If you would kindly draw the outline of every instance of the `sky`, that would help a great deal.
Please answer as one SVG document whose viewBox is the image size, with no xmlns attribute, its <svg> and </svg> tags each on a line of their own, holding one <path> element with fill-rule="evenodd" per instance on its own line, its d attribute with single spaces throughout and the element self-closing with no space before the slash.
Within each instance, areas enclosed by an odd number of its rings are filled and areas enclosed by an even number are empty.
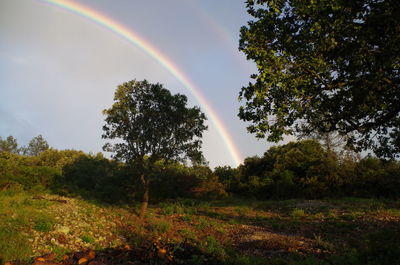
<svg viewBox="0 0 400 265">
<path fill-rule="evenodd" d="M 185 94 L 188 98 L 190 107 L 197 104 L 208 117 L 208 131 L 204 133 L 203 152 L 211 167 L 228 165 L 235 167 L 238 163 L 227 144 L 226 137 L 220 134 L 216 125 L 207 113 L 207 105 L 214 110 L 221 122 L 221 126 L 229 135 L 241 161 L 247 156 L 262 155 L 271 144 L 257 139 L 246 131 L 246 124 L 237 117 L 240 104 L 238 97 L 241 87 L 247 85 L 250 80 L 249 76 L 257 70 L 252 62 L 247 61 L 245 55 L 238 51 L 240 27 L 246 24 L 250 18 L 242 0 L 102 0 L 84 0 L 66 1 L 80 4 L 133 32 L 168 59 L 197 90 L 203 96 L 203 102 L 169 70 L 141 48 L 108 28 L 86 17 L 41 0 L 0 0 L 0 136 L 14 135 L 20 145 L 25 145 L 34 137 L 40 134 L 56 149 L 76 149 L 94 153 L 100 152 L 106 141 L 101 138 L 104 121 L 102 110 L 111 106 L 116 87 L 126 81 L 146 79 L 152 83 L 161 83 L 173 93 Z"/>
</svg>

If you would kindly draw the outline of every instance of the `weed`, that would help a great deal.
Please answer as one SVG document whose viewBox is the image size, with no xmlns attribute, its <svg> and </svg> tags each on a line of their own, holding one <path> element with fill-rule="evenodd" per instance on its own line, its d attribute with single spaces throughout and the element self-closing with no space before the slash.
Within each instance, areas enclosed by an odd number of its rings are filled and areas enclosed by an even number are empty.
<svg viewBox="0 0 400 265">
<path fill-rule="evenodd" d="M 92 236 L 88 234 L 85 234 L 81 236 L 80 239 L 84 242 L 90 244 L 94 243 L 95 241 L 95 240 Z"/>
<path fill-rule="evenodd" d="M 57 259 L 61 259 L 63 256 L 65 254 L 69 252 L 70 251 L 58 245 L 54 244 L 52 244 L 49 248 L 49 250 L 57 256 Z"/>
<path fill-rule="evenodd" d="M 182 200 L 184 201 L 173 203 L 160 203 L 159 206 L 162 210 L 162 214 L 168 215 L 175 214 L 193 214 L 197 212 L 196 208 L 192 205 L 195 203 L 191 200 Z"/>
<path fill-rule="evenodd" d="M 302 209 L 298 209 L 296 208 L 292 210 L 290 214 L 290 216 L 297 219 L 298 218 L 304 217 L 305 215 L 305 211 Z"/>
<path fill-rule="evenodd" d="M 162 213 L 166 215 L 177 214 L 182 214 L 185 212 L 183 207 L 180 205 L 176 203 L 161 203 L 160 202 L 159 207 L 162 208 Z"/>
<path fill-rule="evenodd" d="M 192 215 L 189 215 L 187 214 L 183 216 L 182 219 L 183 221 L 187 222 L 191 222 L 193 218 L 192 219 Z"/>
<path fill-rule="evenodd" d="M 229 218 L 228 224 L 235 225 L 233 224 L 238 224 L 239 223 L 236 219 L 232 218 L 230 220 Z"/>
<path fill-rule="evenodd" d="M 171 223 L 166 219 L 160 218 L 162 219 L 150 219 L 149 222 L 149 227 L 148 227 L 150 230 L 159 234 L 163 234 L 169 231 L 171 227 Z"/>
<path fill-rule="evenodd" d="M 147 233 L 143 230 L 141 230 L 136 233 L 130 234 L 129 233 L 128 243 L 137 246 L 141 246 L 146 242 L 148 241 L 148 237 Z M 114 246 L 109 246 L 112 247 Z"/>
<path fill-rule="evenodd" d="M 225 259 L 223 258 L 227 255 L 226 254 L 224 247 L 220 244 L 216 238 L 212 236 L 208 236 L 206 239 L 205 245 L 204 248 L 206 253 L 214 256 L 218 258 L 219 259 Z"/>
<path fill-rule="evenodd" d="M 324 248 L 324 249 L 332 251 L 334 248 L 332 244 L 330 242 L 323 240 L 321 236 L 319 235 L 314 234 L 314 241 L 317 247 Z"/>
<path fill-rule="evenodd" d="M 180 234 L 186 239 L 184 240 L 189 240 L 194 242 L 197 241 L 197 236 L 195 232 L 190 230 L 184 229 L 183 228 L 180 232 Z"/>
<path fill-rule="evenodd" d="M 338 218 L 338 213 L 336 209 L 330 209 L 327 214 L 327 217 L 332 220 L 334 220 Z"/>
<path fill-rule="evenodd" d="M 242 217 L 249 213 L 252 210 L 248 207 L 243 206 L 241 207 L 237 207 L 235 208 L 235 212 L 240 216 Z"/>
<path fill-rule="evenodd" d="M 198 219 L 198 224 L 196 226 L 199 230 L 203 230 L 211 226 L 211 225 L 208 219 L 202 217 Z"/>
<path fill-rule="evenodd" d="M 53 226 L 53 224 L 49 219 L 45 218 L 41 218 L 41 219 L 36 220 L 34 225 L 33 228 L 35 230 L 41 232 L 48 232 L 52 230 Z"/>
</svg>

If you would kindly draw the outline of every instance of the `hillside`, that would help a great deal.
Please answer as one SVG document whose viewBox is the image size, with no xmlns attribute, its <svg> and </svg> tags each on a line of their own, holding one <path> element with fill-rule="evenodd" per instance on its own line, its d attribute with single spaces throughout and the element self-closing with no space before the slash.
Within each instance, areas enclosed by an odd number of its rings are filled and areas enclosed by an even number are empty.
<svg viewBox="0 0 400 265">
<path fill-rule="evenodd" d="M 0 192 L 0 256 L 6 264 L 160 264 L 367 264 L 396 264 L 400 256 L 399 228 L 400 216 L 400 202 L 391 200 L 377 200 L 367 199 L 260 201 L 234 199 L 219 201 L 179 200 L 160 203 L 151 207 L 144 222 L 138 220 L 135 207 L 107 206 L 88 202 L 81 199 L 43 193 L 29 193 L 13 188 Z"/>
</svg>

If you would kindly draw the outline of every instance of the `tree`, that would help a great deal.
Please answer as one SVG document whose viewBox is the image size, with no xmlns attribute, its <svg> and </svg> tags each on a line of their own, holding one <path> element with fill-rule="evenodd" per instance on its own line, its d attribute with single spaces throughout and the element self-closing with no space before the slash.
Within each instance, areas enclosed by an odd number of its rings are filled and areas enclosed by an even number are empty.
<svg viewBox="0 0 400 265">
<path fill-rule="evenodd" d="M 13 136 L 8 136 L 4 141 L 0 135 L 0 153 L 2 152 L 6 152 L 11 153 L 18 154 L 19 152 L 17 141 Z"/>
<path fill-rule="evenodd" d="M 49 145 L 42 135 L 38 135 L 32 139 L 31 140 L 26 148 L 23 148 L 23 153 L 26 155 L 32 156 L 36 156 L 45 151 L 49 149 Z"/>
<path fill-rule="evenodd" d="M 241 120 L 253 122 L 247 129 L 252 133 L 276 142 L 282 139 L 284 135 L 310 133 L 315 131 L 319 133 L 336 132 L 342 135 L 349 135 L 347 145 L 358 151 L 371 149 L 381 157 L 400 157 L 400 15 L 400 6 L 398 0 L 356 0 L 352 1 L 332 0 L 309 1 L 289 0 L 247 0 L 248 13 L 255 18 L 241 29 L 239 49 L 244 52 L 249 60 L 253 60 L 257 65 L 258 73 L 251 76 L 254 80 L 241 90 L 239 99 L 246 101 L 238 113 Z"/>
<path fill-rule="evenodd" d="M 173 95 L 159 83 L 151 85 L 147 80 L 141 81 L 132 80 L 121 85 L 116 90 L 112 107 L 103 111 L 106 123 L 103 127 L 104 133 L 102 137 L 109 139 L 116 139 L 115 144 L 107 143 L 103 149 L 114 153 L 114 158 L 122 160 L 130 164 L 135 164 L 142 170 L 140 179 L 144 190 L 142 204 L 139 217 L 143 218 L 148 205 L 149 195 L 149 186 L 150 178 L 145 169 L 152 166 L 158 160 L 171 161 L 184 161 L 188 158 L 202 158 L 200 148 L 202 143 L 201 139 L 203 132 L 208 127 L 204 125 L 206 118 L 198 107 L 187 108 L 187 96 L 179 94 Z"/>
</svg>

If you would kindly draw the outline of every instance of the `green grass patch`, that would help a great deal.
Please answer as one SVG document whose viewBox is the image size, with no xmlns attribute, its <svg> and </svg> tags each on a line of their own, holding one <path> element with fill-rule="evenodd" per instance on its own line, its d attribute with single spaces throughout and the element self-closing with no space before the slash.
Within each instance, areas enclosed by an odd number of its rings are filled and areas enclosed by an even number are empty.
<svg viewBox="0 0 400 265">
<path fill-rule="evenodd" d="M 151 218 L 153 219 L 149 219 L 149 222 L 148 229 L 158 234 L 163 234 L 169 231 L 172 225 L 171 222 L 164 218 Z"/>
<path fill-rule="evenodd" d="M 306 214 L 304 210 L 302 209 L 298 209 L 296 208 L 292 210 L 290 214 L 291 217 L 295 218 L 295 219 L 304 217 Z"/>
<path fill-rule="evenodd" d="M 225 249 L 222 244 L 220 244 L 218 240 L 214 237 L 212 236 L 208 236 L 203 244 L 204 252 L 215 257 L 221 260 L 224 260 L 226 257 L 226 253 Z"/>
<path fill-rule="evenodd" d="M 0 192 L 0 257 L 3 261 L 18 260 L 26 260 L 31 254 L 31 246 L 29 240 L 29 230 L 32 229 L 43 232 L 47 232 L 51 230 L 53 225 L 51 216 L 45 213 L 42 209 L 50 205 L 51 203 L 45 200 L 36 200 L 32 198 L 37 194 L 28 193 L 18 189 L 12 189 Z"/>
<path fill-rule="evenodd" d="M 85 234 L 80 237 L 80 238 L 83 242 L 87 243 L 92 244 L 95 242 L 95 238 L 92 236 L 88 234 Z"/>
<path fill-rule="evenodd" d="M 37 220 L 35 220 L 35 223 L 33 227 L 36 231 L 43 232 L 48 232 L 52 230 L 53 228 L 53 222 L 48 218 L 41 218 Z"/>
<path fill-rule="evenodd" d="M 7 261 L 19 259 L 20 260 L 26 260 L 31 254 L 31 247 L 27 236 L 21 233 L 21 231 L 13 227 L 2 224 L 0 227 L 0 260 Z"/>
</svg>

